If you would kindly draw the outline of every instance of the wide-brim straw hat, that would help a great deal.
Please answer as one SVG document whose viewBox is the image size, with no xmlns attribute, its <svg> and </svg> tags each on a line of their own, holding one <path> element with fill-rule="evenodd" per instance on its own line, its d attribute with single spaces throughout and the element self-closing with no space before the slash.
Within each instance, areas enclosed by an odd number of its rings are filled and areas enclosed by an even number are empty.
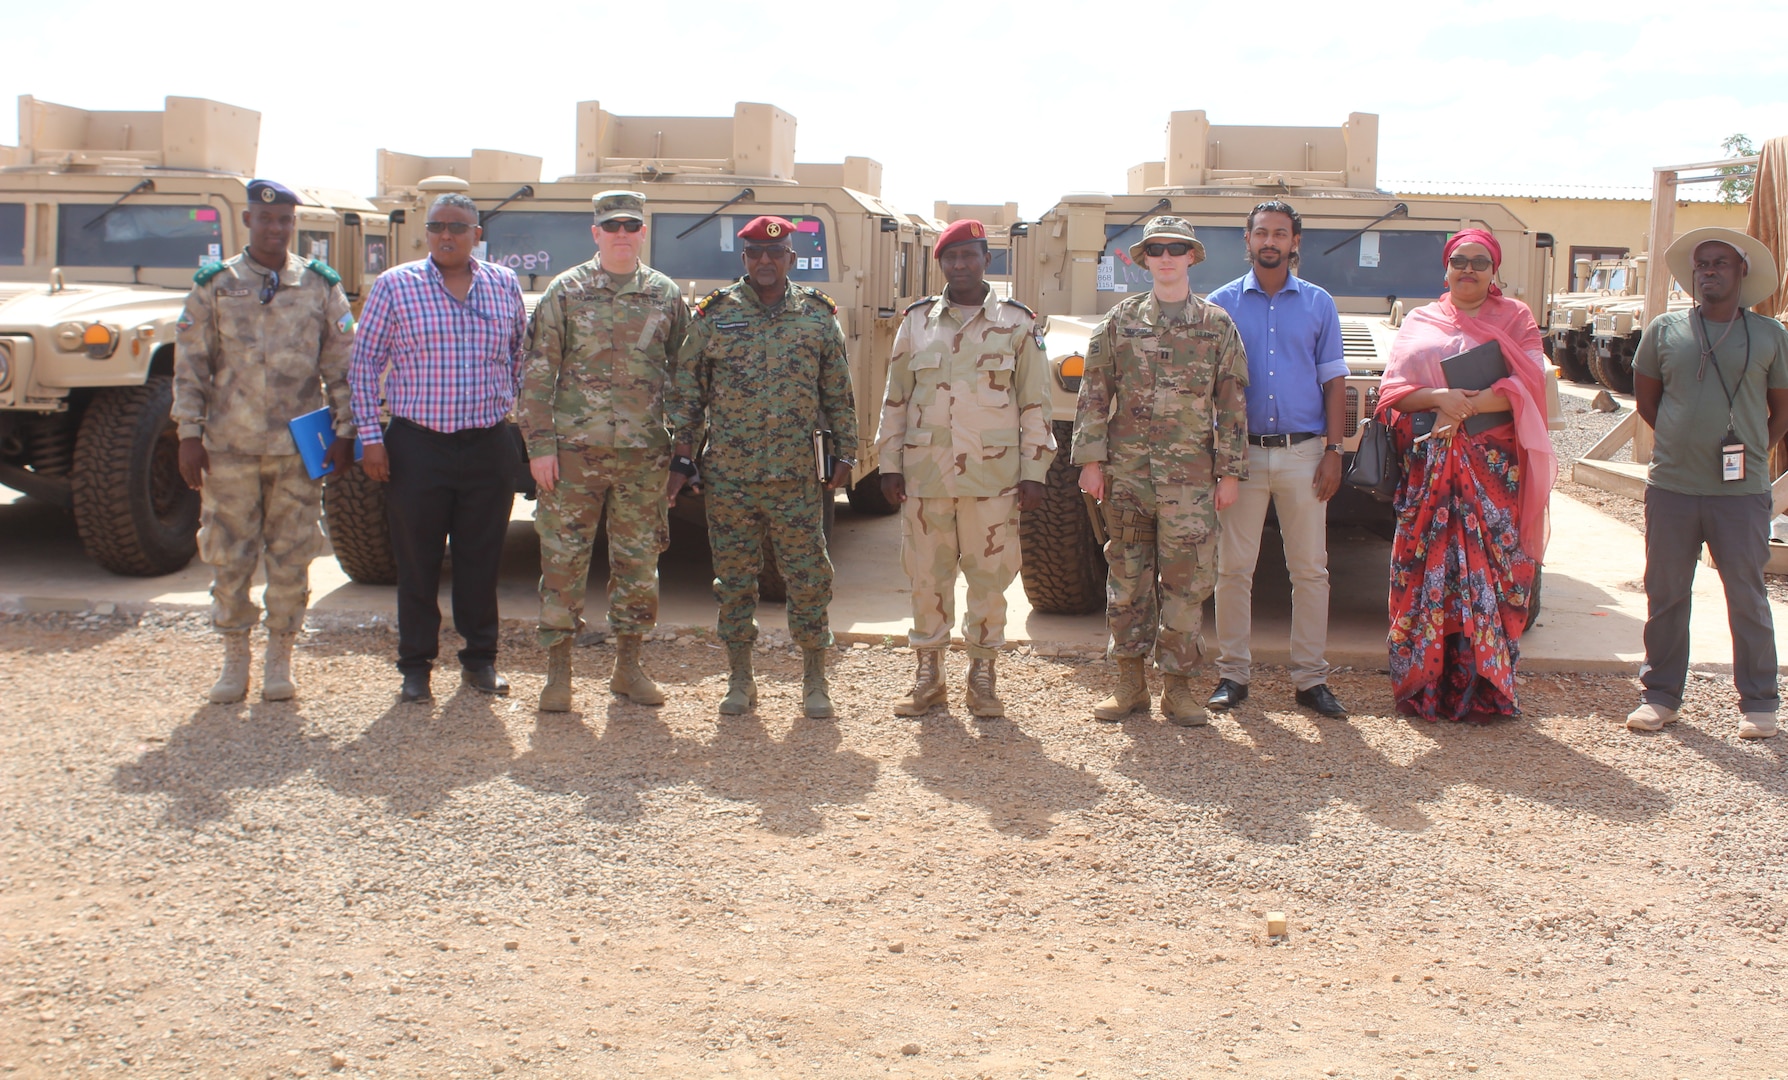
<svg viewBox="0 0 1788 1080">
<path fill-rule="evenodd" d="M 1696 296 L 1693 273 L 1693 255 L 1698 246 L 1710 241 L 1725 243 L 1738 251 L 1745 260 L 1748 268 L 1741 285 L 1738 303 L 1741 307 L 1749 308 L 1771 296 L 1782 285 L 1779 268 L 1769 249 L 1760 241 L 1743 232 L 1723 227 L 1702 227 L 1690 231 L 1677 238 L 1665 252 L 1666 265 L 1678 284 L 1692 296 Z"/>
</svg>

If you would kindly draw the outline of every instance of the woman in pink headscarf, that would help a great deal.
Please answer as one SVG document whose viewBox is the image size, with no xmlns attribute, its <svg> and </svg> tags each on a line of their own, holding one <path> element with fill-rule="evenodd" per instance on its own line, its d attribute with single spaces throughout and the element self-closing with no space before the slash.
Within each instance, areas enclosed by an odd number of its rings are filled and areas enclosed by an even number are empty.
<svg viewBox="0 0 1788 1080">
<path fill-rule="evenodd" d="M 1500 244 L 1486 230 L 1466 229 L 1453 236 L 1445 248 L 1447 294 L 1408 315 L 1399 331 L 1382 384 L 1379 409 L 1394 431 L 1405 475 L 1395 500 L 1397 523 L 1391 562 L 1389 659 L 1398 710 L 1431 721 L 1519 716 L 1514 672 L 1547 541 L 1547 508 L 1557 466 L 1546 420 L 1542 337 L 1526 304 L 1505 298 L 1494 282 L 1501 258 Z M 1499 344 L 1509 376 L 1480 391 L 1448 389 L 1439 361 L 1487 342 Z M 1471 435 L 1462 424 L 1477 414 L 1508 414 L 1508 420 Z M 1433 412 L 1433 436 L 1418 441 L 1414 428 L 1417 415 Z"/>
</svg>

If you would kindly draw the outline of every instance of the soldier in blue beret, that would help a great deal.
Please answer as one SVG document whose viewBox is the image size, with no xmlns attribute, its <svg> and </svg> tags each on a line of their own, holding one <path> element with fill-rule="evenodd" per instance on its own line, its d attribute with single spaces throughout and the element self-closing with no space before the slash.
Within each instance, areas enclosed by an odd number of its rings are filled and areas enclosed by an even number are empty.
<svg viewBox="0 0 1788 1080">
<path fill-rule="evenodd" d="M 270 205 L 300 205 L 300 199 L 294 191 L 274 181 L 262 179 L 256 179 L 249 182 L 247 189 L 250 203 Z"/>
</svg>

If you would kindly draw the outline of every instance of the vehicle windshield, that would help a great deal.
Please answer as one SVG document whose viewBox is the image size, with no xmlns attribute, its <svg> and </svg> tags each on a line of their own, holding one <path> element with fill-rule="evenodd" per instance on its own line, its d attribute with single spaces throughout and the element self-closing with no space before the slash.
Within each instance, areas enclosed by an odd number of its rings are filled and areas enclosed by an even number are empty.
<svg viewBox="0 0 1788 1080">
<path fill-rule="evenodd" d="M 91 267 L 196 268 L 223 258 L 223 225 L 218 208 L 202 205 L 118 205 L 94 204 L 62 204 L 58 209 L 57 263 L 61 265 Z"/>
<path fill-rule="evenodd" d="M 1626 266 L 1606 266 L 1596 268 L 1593 272 L 1589 286 L 1591 290 L 1621 291 L 1626 287 L 1627 270 Z"/>
<path fill-rule="evenodd" d="M 733 280 L 743 275 L 742 246 L 735 234 L 757 215 L 720 215 L 710 218 L 680 240 L 677 235 L 703 219 L 706 214 L 654 213 L 650 225 L 650 265 L 676 280 L 708 279 Z M 791 239 L 795 258 L 788 277 L 796 281 L 828 281 L 831 267 L 824 223 L 817 217 L 780 214 L 795 224 L 796 231 Z"/>
<path fill-rule="evenodd" d="M 1443 291 L 1442 253 L 1448 233 L 1436 231 L 1374 229 L 1353 238 L 1329 255 L 1323 252 L 1349 236 L 1352 230 L 1306 229 L 1302 235 L 1296 276 L 1317 284 L 1336 297 L 1396 297 L 1408 300 L 1435 300 Z M 1243 227 L 1199 226 L 1194 230 L 1205 249 L 1206 259 L 1190 268 L 1188 276 L 1193 292 L 1204 296 L 1248 272 Z M 1147 270 L 1130 260 L 1128 248 L 1142 237 L 1142 224 L 1126 229 L 1123 225 L 1107 224 L 1107 245 L 1097 270 L 1099 290 L 1122 293 L 1146 290 L 1153 284 Z"/>
<path fill-rule="evenodd" d="M 22 203 L 0 203 L 0 265 L 24 265 L 25 208 Z"/>
<path fill-rule="evenodd" d="M 521 276 L 534 275 L 547 279 L 593 258 L 596 251 L 591 233 L 593 215 L 588 211 L 523 211 L 504 208 L 484 224 L 485 259 L 491 263 L 508 267 Z"/>
</svg>

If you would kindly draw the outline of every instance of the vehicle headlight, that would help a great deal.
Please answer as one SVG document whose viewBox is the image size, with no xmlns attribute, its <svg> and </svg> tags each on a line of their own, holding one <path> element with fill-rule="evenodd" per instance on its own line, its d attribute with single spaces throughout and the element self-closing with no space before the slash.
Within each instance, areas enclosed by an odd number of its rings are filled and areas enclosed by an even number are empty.
<svg viewBox="0 0 1788 1080">
<path fill-rule="evenodd" d="M 103 324 L 97 322 L 87 326 L 82 333 L 82 345 L 90 359 L 101 360 L 110 357 L 118 345 L 119 335 L 115 330 Z"/>
<path fill-rule="evenodd" d="M 1072 393 L 1078 393 L 1084 373 L 1084 355 L 1077 353 L 1070 353 L 1055 363 L 1055 373 L 1058 384 L 1065 390 Z"/>
<path fill-rule="evenodd" d="M 0 341 L 0 392 L 6 391 L 10 386 L 12 375 L 12 350 L 10 344 Z"/>
</svg>

